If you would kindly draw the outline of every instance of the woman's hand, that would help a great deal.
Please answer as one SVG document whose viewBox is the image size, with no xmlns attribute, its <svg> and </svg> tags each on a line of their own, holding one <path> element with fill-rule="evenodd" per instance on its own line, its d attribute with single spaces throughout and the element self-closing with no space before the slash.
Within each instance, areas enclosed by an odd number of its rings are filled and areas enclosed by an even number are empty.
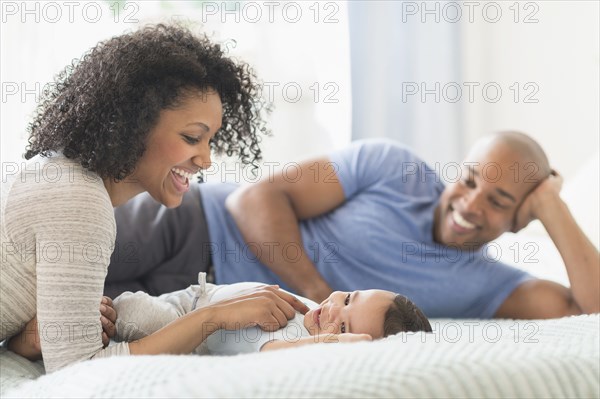
<svg viewBox="0 0 600 399">
<path fill-rule="evenodd" d="M 237 296 L 215 303 L 218 304 L 224 304 L 230 301 L 234 301 L 243 297 L 251 297 L 264 294 L 267 292 L 271 292 L 289 304 L 294 309 L 302 314 L 307 313 L 309 309 L 303 302 L 293 295 L 280 289 L 278 285 L 266 285 L 266 284 L 241 291 Z M 290 311 L 289 315 L 293 318 L 295 313 Z M 289 307 L 279 302 L 285 308 L 289 310 Z"/>
<path fill-rule="evenodd" d="M 110 341 L 110 338 L 113 338 L 116 332 L 115 323 L 116 323 L 117 315 L 116 311 L 113 306 L 112 299 L 106 296 L 103 296 L 100 307 L 101 316 L 100 318 L 103 330 L 102 334 L 102 338 L 103 346 L 107 347 Z"/>
<path fill-rule="evenodd" d="M 16 335 L 10 338 L 8 342 L 8 349 L 31 361 L 34 361 L 42 359 L 41 345 L 38 331 L 37 316 L 36 316 L 26 324 L 24 329 L 22 330 Z"/>
<path fill-rule="evenodd" d="M 26 324 L 25 328 L 16 335 L 10 338 L 8 345 L 8 349 L 32 361 L 38 360 L 42 359 L 42 354 L 37 319 L 37 315 Z M 103 347 L 108 346 L 110 340 L 114 335 L 116 330 L 115 326 L 117 314 L 113 307 L 111 298 L 104 296 L 101 302 L 100 309 L 101 315 L 100 320 L 103 328 L 102 337 Z"/>
<path fill-rule="evenodd" d="M 211 307 L 215 309 L 217 329 L 235 330 L 258 325 L 262 329 L 268 331 L 274 331 L 286 325 L 288 319 L 292 319 L 297 311 L 303 314 L 308 311 L 308 307 L 294 296 L 279 289 L 278 286 L 262 286 L 248 291 L 248 293 L 213 304 Z"/>
</svg>

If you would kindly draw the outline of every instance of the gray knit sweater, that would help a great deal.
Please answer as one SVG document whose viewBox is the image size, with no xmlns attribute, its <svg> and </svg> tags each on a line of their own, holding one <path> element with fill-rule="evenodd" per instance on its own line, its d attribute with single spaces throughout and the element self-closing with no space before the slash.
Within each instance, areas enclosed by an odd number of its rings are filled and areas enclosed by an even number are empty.
<svg viewBox="0 0 600 399">
<path fill-rule="evenodd" d="M 18 333 L 37 313 L 42 352 L 46 371 L 50 372 L 79 361 L 97 357 L 129 354 L 128 343 L 123 343 L 103 349 L 99 306 L 102 297 L 104 281 L 115 241 L 116 227 L 111 201 L 100 177 L 61 155 L 57 154 L 48 158 L 37 156 L 21 163 L 3 167 L 0 222 L 1 230 L 0 305 L 0 341 Z"/>
</svg>

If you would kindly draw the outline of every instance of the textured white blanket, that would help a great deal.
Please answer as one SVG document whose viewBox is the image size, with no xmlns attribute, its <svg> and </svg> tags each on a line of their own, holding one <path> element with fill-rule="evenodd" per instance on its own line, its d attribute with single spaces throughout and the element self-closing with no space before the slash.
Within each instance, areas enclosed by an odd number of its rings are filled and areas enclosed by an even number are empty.
<svg viewBox="0 0 600 399">
<path fill-rule="evenodd" d="M 109 358 L 80 363 L 21 385 L 4 393 L 3 397 L 341 397 L 473 397 L 585 397 L 600 398 L 600 314 L 542 321 L 502 320 L 491 321 L 471 320 L 433 320 L 434 334 L 401 334 L 381 341 L 352 344 L 322 344 L 275 352 L 227 357 L 171 356 Z M 2 367 L 7 368 L 5 355 Z"/>
</svg>

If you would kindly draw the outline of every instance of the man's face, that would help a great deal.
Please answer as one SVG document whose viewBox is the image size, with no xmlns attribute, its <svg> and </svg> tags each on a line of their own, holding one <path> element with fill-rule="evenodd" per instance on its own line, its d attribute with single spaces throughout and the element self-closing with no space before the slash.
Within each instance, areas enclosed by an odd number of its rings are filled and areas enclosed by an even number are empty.
<svg viewBox="0 0 600 399">
<path fill-rule="evenodd" d="M 517 209 L 525 197 L 536 185 L 540 179 L 537 164 L 522 159 L 502 141 L 475 147 L 463 163 L 461 179 L 457 182 L 447 186 L 441 196 L 439 204 L 435 211 L 434 224 L 434 236 L 436 241 L 448 246 L 457 247 L 465 250 L 478 248 L 512 229 Z"/>
</svg>

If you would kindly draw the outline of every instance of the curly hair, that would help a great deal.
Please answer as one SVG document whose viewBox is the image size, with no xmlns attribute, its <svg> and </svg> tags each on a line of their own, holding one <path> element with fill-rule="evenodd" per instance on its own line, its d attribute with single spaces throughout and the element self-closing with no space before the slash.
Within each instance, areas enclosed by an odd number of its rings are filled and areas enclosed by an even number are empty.
<svg viewBox="0 0 600 399">
<path fill-rule="evenodd" d="M 423 312 L 411 301 L 403 295 L 397 294 L 392 303 L 386 312 L 384 318 L 384 337 L 396 334 L 400 332 L 418 332 L 416 331 L 433 332 L 429 321 Z"/>
<path fill-rule="evenodd" d="M 96 173 L 101 177 L 121 180 L 132 173 L 137 162 L 144 153 L 147 134 L 156 125 L 161 110 L 175 107 L 192 91 L 214 90 L 219 94 L 223 107 L 222 126 L 210 142 L 211 150 L 216 154 L 237 155 L 243 164 L 250 164 L 256 169 L 261 157 L 259 134 L 269 134 L 263 119 L 263 111 L 268 111 L 265 101 L 260 97 L 260 89 L 253 72 L 246 63 L 237 63 L 226 57 L 220 46 L 210 42 L 206 35 L 198 37 L 182 26 L 158 24 L 146 26 L 136 31 L 109 39 L 96 45 L 79 60 L 75 60 L 63 70 L 45 92 L 28 129 L 29 137 L 25 158 L 29 159 L 38 154 L 46 156 L 55 151 L 62 151 L 66 157 L 77 161 L 85 168 Z"/>
</svg>

